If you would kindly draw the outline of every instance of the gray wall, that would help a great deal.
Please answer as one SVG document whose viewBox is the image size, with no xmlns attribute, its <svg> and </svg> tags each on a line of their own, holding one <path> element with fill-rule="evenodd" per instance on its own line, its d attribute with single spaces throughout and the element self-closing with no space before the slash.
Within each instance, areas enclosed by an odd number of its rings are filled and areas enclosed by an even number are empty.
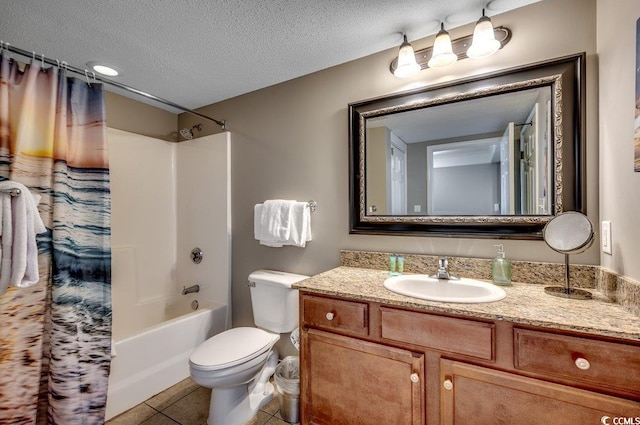
<svg viewBox="0 0 640 425">
<path fill-rule="evenodd" d="M 640 246 L 640 173 L 633 171 L 634 145 L 634 134 L 636 35 L 636 22 L 640 15 L 640 0 L 617 0 L 614 7 L 610 1 L 598 0 L 597 16 L 599 61 L 600 67 L 599 116 L 600 160 L 600 219 L 612 221 L 612 255 L 601 253 L 601 264 L 605 267 L 640 281 L 640 264 L 638 253 Z"/>
<path fill-rule="evenodd" d="M 411 215 L 425 215 L 427 211 L 427 154 L 426 143 L 412 143 L 407 145 L 407 179 L 408 183 L 407 188 L 407 213 Z M 414 205 L 421 205 L 421 213 L 414 213 Z"/>
<path fill-rule="evenodd" d="M 499 164 L 495 163 L 437 168 L 433 170 L 434 188 L 432 196 L 432 215 L 495 215 L 494 205 L 500 201 L 500 185 Z"/>
<path fill-rule="evenodd" d="M 598 186 L 596 16 L 596 0 L 546 0 L 518 10 L 492 17 L 494 25 L 506 25 L 513 31 L 513 38 L 505 48 L 488 59 L 462 61 L 448 68 L 426 70 L 409 79 L 399 80 L 388 71 L 389 64 L 397 54 L 396 48 L 202 108 L 199 112 L 228 120 L 232 144 L 233 318 L 235 326 L 252 324 L 252 315 L 246 276 L 257 268 L 269 268 L 305 274 L 315 274 L 339 265 L 339 249 L 373 250 L 493 258 L 495 240 L 477 239 L 348 235 L 349 204 L 347 103 L 453 79 L 582 52 L 587 52 L 587 166 L 588 214 L 594 222 L 598 222 Z M 253 204 L 275 198 L 318 201 L 318 209 L 312 216 L 313 239 L 305 249 L 291 247 L 273 248 L 261 246 L 253 238 Z M 504 240 L 506 255 L 514 259 L 561 262 L 562 256 L 552 251 L 541 241 L 520 241 Z M 203 122 L 203 135 L 221 130 L 215 125 L 182 113 L 179 120 L 180 128 Z M 573 262 L 599 264 L 598 242 L 588 252 L 571 257 Z M 453 39 L 472 33 L 473 24 L 449 31 Z M 432 45 L 433 37 L 412 43 L 417 50 Z"/>
<path fill-rule="evenodd" d="M 131 99 L 111 92 L 106 92 L 105 101 L 107 125 L 111 128 L 117 129 L 168 141 L 178 141 L 178 115 Z M 107 85 L 106 89 L 110 89 Z"/>
</svg>

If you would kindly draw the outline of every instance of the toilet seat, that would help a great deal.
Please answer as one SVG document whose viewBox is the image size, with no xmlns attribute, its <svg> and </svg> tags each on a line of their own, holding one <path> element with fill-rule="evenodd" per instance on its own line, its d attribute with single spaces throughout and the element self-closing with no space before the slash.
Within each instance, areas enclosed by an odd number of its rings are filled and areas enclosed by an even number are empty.
<svg viewBox="0 0 640 425">
<path fill-rule="evenodd" d="M 246 362 L 262 354 L 271 349 L 275 342 L 279 339 L 278 335 L 272 334 L 261 329 L 248 327 L 239 327 L 230 329 L 214 336 L 203 343 L 192 353 L 189 359 L 190 366 L 195 369 L 205 371 L 211 371 L 223 369 L 238 365 Z"/>
</svg>

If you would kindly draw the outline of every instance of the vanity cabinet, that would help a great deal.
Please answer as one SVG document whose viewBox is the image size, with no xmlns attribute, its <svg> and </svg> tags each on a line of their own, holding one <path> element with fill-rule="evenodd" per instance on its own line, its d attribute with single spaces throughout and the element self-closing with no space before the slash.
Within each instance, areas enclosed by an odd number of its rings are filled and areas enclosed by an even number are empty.
<svg viewBox="0 0 640 425">
<path fill-rule="evenodd" d="M 599 424 L 604 416 L 640 418 L 640 343 L 516 324 L 504 321 L 480 319 L 435 313 L 372 302 L 301 292 L 301 423 L 318 425 L 363 424 L 460 424 Z"/>
</svg>

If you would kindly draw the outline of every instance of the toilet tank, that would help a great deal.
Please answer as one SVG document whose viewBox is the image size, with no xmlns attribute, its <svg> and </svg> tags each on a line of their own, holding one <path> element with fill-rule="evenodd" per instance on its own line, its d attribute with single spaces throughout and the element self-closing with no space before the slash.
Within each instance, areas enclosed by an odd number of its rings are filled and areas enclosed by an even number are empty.
<svg viewBox="0 0 640 425">
<path fill-rule="evenodd" d="M 289 333 L 298 326 L 298 290 L 290 288 L 292 284 L 308 278 L 308 276 L 270 270 L 256 270 L 249 275 L 249 281 L 254 322 L 257 327 L 276 333 Z"/>
</svg>

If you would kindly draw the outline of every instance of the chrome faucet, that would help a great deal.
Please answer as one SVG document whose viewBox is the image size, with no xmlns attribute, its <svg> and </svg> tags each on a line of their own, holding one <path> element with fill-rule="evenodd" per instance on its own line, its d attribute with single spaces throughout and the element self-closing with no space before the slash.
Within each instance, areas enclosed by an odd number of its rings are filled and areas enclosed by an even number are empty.
<svg viewBox="0 0 640 425">
<path fill-rule="evenodd" d="M 431 277 L 444 280 L 457 279 L 457 278 L 449 273 L 448 266 L 448 262 L 447 258 L 441 256 L 438 260 L 438 268 L 436 274 L 433 275 L 429 277 Z"/>
<path fill-rule="evenodd" d="M 200 289 L 199 285 L 196 284 L 189 287 L 188 288 L 183 286 L 182 295 L 186 295 L 192 293 L 198 293 Z"/>
</svg>

